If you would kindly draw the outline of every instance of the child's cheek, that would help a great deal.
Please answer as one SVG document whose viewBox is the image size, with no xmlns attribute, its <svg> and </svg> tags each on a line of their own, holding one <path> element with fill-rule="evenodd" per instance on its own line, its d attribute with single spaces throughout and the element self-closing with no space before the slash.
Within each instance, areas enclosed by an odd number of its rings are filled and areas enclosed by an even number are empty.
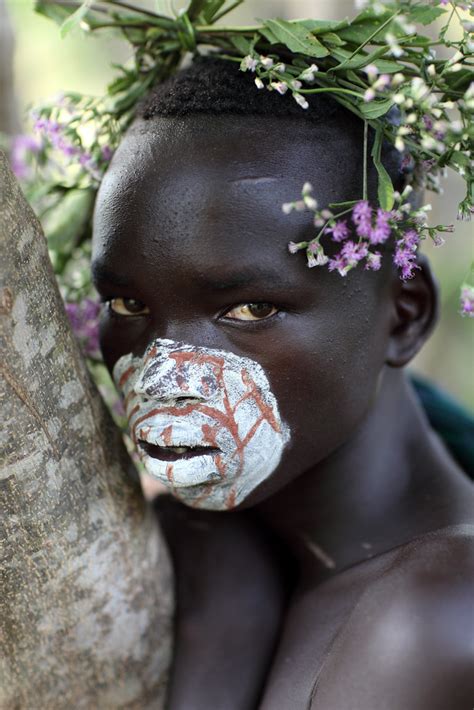
<svg viewBox="0 0 474 710">
<path fill-rule="evenodd" d="M 279 464 L 283 450 L 290 437 L 288 427 L 282 422 L 276 401 L 264 371 L 258 363 L 226 351 L 199 348 L 169 340 L 157 339 L 151 343 L 142 357 L 126 355 L 119 359 L 113 370 L 115 382 L 123 397 L 131 435 L 147 471 L 165 484 L 180 500 L 191 506 L 219 510 L 230 509 L 241 503 L 264 480 L 270 476 Z"/>
</svg>

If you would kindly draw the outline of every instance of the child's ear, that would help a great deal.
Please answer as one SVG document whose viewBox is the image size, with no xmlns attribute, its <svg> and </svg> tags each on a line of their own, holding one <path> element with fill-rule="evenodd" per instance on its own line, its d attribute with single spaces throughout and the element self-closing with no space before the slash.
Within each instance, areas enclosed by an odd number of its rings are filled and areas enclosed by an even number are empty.
<svg viewBox="0 0 474 710">
<path fill-rule="evenodd" d="M 419 255 L 417 262 L 420 268 L 416 270 L 412 279 L 403 281 L 395 274 L 393 288 L 393 305 L 392 326 L 387 351 L 386 363 L 392 367 L 401 367 L 407 364 L 419 351 L 431 333 L 438 319 L 438 289 L 433 276 L 429 262 L 423 255 Z"/>
</svg>

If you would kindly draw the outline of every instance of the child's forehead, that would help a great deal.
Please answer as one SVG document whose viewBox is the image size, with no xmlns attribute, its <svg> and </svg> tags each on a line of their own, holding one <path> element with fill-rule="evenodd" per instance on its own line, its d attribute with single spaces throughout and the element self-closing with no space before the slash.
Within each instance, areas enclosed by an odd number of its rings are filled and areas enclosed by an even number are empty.
<svg viewBox="0 0 474 710">
<path fill-rule="evenodd" d="M 202 117 L 182 119 L 158 119 L 137 122 L 120 148 L 102 184 L 97 201 L 94 226 L 94 258 L 115 262 L 127 262 L 127 269 L 144 273 L 144 254 L 155 270 L 165 263 L 183 273 L 188 270 L 194 274 L 215 270 L 217 281 L 233 280 L 237 266 L 257 266 L 292 272 L 296 269 L 296 281 L 313 287 L 314 273 L 308 270 L 303 259 L 288 254 L 288 243 L 311 239 L 315 235 L 310 212 L 283 214 L 282 203 L 298 199 L 305 180 L 313 181 L 316 196 L 321 205 L 353 198 L 360 171 L 357 161 L 334 159 L 330 142 L 312 140 L 313 126 L 307 124 L 294 135 L 290 130 L 295 121 L 266 121 L 261 119 L 236 121 L 235 117 L 212 119 Z M 318 274 L 318 281 L 328 275 Z M 261 130 L 265 125 L 274 131 Z M 275 125 L 281 129 L 279 135 L 275 131 Z"/>
<path fill-rule="evenodd" d="M 129 213 L 153 213 L 156 219 L 168 221 L 196 220 L 245 224 L 249 217 L 258 221 L 262 234 L 267 231 L 261 219 L 271 222 L 280 214 L 283 203 L 297 199 L 305 182 L 311 181 L 321 208 L 331 202 L 350 200 L 357 194 L 361 177 L 360 160 L 351 138 L 346 140 L 338 131 L 338 140 L 326 139 L 327 127 L 317 137 L 314 126 L 304 123 L 301 128 L 295 120 L 269 120 L 258 117 L 212 117 L 198 116 L 179 119 L 163 118 L 137 122 L 122 143 L 102 184 L 97 202 L 96 219 L 105 213 L 108 220 L 111 210 L 117 215 L 117 204 L 127 205 Z M 285 218 L 286 229 L 295 221 L 295 215 Z M 311 215 L 305 214 L 306 223 L 311 223 Z M 125 217 L 126 209 L 118 212 Z"/>
<path fill-rule="evenodd" d="M 191 167 L 210 174 L 213 168 L 229 174 L 238 173 L 240 167 L 275 171 L 280 178 L 296 175 L 305 181 L 322 172 L 337 172 L 341 179 L 349 180 L 351 176 L 350 162 L 360 163 L 360 139 L 354 132 L 338 124 L 314 124 L 293 119 L 255 116 L 220 116 L 194 115 L 181 118 L 159 118 L 136 121 L 126 136 L 118 152 L 119 158 L 125 163 L 142 164 L 154 169 L 154 173 L 181 170 L 185 172 Z"/>
</svg>

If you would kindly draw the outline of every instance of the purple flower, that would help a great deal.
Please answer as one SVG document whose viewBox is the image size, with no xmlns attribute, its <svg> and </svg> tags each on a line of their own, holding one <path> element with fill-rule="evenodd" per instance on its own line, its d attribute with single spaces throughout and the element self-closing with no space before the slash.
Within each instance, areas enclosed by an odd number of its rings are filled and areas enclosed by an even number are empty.
<svg viewBox="0 0 474 710">
<path fill-rule="evenodd" d="M 366 257 L 368 252 L 367 245 L 363 243 L 356 244 L 351 240 L 346 241 L 340 252 L 341 256 L 345 259 L 347 263 L 352 265 L 356 263 Z"/>
<path fill-rule="evenodd" d="M 350 269 L 351 268 L 347 261 L 341 254 L 337 254 L 333 259 L 330 259 L 328 266 L 329 271 L 337 270 L 341 276 L 345 277 Z"/>
<path fill-rule="evenodd" d="M 397 242 L 397 245 L 405 247 L 413 252 L 417 249 L 419 244 L 420 238 L 419 234 L 413 228 L 404 233 L 402 239 Z"/>
<path fill-rule="evenodd" d="M 81 303 L 66 303 L 65 308 L 74 334 L 79 341 L 85 354 L 92 356 L 97 356 L 99 349 L 99 322 L 100 304 L 89 298 L 85 298 Z"/>
<path fill-rule="evenodd" d="M 470 317 L 474 317 L 474 287 L 469 285 L 463 285 L 461 289 L 461 315 Z"/>
<path fill-rule="evenodd" d="M 349 234 L 349 229 L 345 220 L 339 220 L 331 227 L 326 227 L 325 233 L 332 233 L 332 239 L 336 242 L 340 242 L 347 238 Z"/>
<path fill-rule="evenodd" d="M 424 126 L 427 131 L 431 131 L 433 127 L 434 123 L 432 117 L 427 114 L 423 115 L 423 120 Z"/>
<path fill-rule="evenodd" d="M 27 178 L 30 172 L 30 166 L 28 163 L 28 156 L 38 152 L 41 147 L 40 143 L 33 137 L 29 135 L 18 135 L 12 140 L 11 151 L 11 164 L 14 174 L 20 179 Z"/>
<path fill-rule="evenodd" d="M 367 270 L 371 270 L 378 271 L 381 267 L 381 252 L 375 252 L 373 253 L 367 253 L 367 262 L 365 268 Z"/>
<path fill-rule="evenodd" d="M 393 214 L 380 208 L 377 211 L 375 227 L 370 230 L 370 241 L 373 245 L 384 243 L 390 235 L 391 229 L 389 221 Z"/>
<path fill-rule="evenodd" d="M 102 147 L 101 154 L 103 160 L 107 162 L 108 162 L 112 159 L 113 151 L 110 146 L 106 145 Z"/>
<path fill-rule="evenodd" d="M 352 211 L 352 219 L 356 227 L 357 236 L 364 238 L 370 237 L 372 226 L 371 222 L 372 216 L 372 210 L 367 201 L 362 200 L 355 205 Z"/>
<path fill-rule="evenodd" d="M 402 239 L 398 243 L 393 260 L 395 265 L 401 270 L 401 278 L 404 280 L 412 278 L 414 274 L 414 270 L 420 268 L 416 263 L 416 252 L 411 248 L 403 243 Z"/>
</svg>

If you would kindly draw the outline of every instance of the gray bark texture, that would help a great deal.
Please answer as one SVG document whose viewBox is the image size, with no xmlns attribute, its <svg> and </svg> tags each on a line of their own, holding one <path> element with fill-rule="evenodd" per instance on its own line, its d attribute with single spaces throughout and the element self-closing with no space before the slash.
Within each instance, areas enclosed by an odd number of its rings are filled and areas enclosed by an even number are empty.
<svg viewBox="0 0 474 710">
<path fill-rule="evenodd" d="M 0 131 L 13 135 L 20 132 L 20 125 L 13 87 L 13 67 L 14 45 L 14 37 L 11 23 L 7 11 L 5 0 L 0 0 Z"/>
<path fill-rule="evenodd" d="M 0 696 L 0 710 L 162 709 L 172 648 L 173 587 L 169 557 L 156 520 L 144 498 L 118 432 L 93 385 L 69 327 L 49 259 L 41 228 L 10 170 L 4 155 L 0 153 Z"/>
</svg>

